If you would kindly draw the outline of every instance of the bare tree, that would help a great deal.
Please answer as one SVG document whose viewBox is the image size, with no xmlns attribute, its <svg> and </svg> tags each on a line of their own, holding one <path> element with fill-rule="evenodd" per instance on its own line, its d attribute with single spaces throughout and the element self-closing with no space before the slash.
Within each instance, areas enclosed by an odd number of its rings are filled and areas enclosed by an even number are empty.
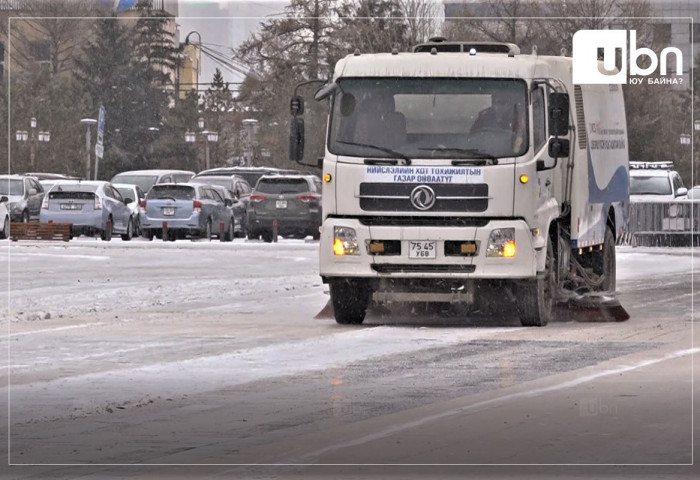
<svg viewBox="0 0 700 480">
<path fill-rule="evenodd" d="M 26 2 L 22 11 L 20 11 L 21 18 L 10 20 L 10 43 L 11 59 L 23 70 L 30 69 L 39 62 L 46 64 L 52 76 L 70 72 L 74 66 L 74 60 L 80 53 L 80 47 L 87 39 L 92 25 L 91 20 L 75 17 L 89 17 L 101 12 L 91 0 L 55 0 L 50 1 Z"/>
<path fill-rule="evenodd" d="M 465 4 L 459 13 L 460 17 L 447 19 L 445 26 L 445 32 L 448 37 L 458 39 L 505 42 L 510 42 L 526 48 L 533 44 L 538 35 L 537 17 L 542 14 L 542 2 L 537 0 L 487 0 L 489 1 L 477 4 Z"/>
<path fill-rule="evenodd" d="M 443 23 L 442 6 L 441 2 L 434 0 L 397 0 L 400 11 L 404 17 L 407 25 L 407 32 L 406 32 L 408 43 L 410 46 L 426 41 L 440 32 Z"/>
</svg>

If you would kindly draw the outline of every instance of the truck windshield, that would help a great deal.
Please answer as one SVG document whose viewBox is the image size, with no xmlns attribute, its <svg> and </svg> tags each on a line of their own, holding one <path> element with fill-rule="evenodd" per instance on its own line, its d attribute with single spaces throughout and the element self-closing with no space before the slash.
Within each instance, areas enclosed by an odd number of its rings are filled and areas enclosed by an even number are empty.
<svg viewBox="0 0 700 480">
<path fill-rule="evenodd" d="M 517 157 L 528 151 L 527 100 L 526 82 L 516 79 L 380 78 L 345 78 L 338 81 L 339 91 L 335 96 L 332 108 L 329 132 L 328 146 L 330 153 L 359 157 L 460 159 Z"/>
</svg>

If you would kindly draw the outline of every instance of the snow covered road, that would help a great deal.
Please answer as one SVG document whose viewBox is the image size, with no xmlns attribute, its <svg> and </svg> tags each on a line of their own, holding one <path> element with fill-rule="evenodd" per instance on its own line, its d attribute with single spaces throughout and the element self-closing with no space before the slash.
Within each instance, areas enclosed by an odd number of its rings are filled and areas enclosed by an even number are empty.
<svg viewBox="0 0 700 480">
<path fill-rule="evenodd" d="M 475 438 L 470 452 L 428 447 L 451 433 L 440 412 L 462 412 L 462 406 L 474 403 L 482 421 L 496 415 L 510 422 L 529 414 L 561 439 L 554 445 L 534 434 L 539 447 L 533 463 L 686 463 L 690 461 L 691 365 L 693 350 L 692 257 L 689 249 L 618 249 L 618 284 L 623 304 L 633 317 L 627 322 L 597 324 L 563 320 L 542 329 L 521 328 L 516 318 L 469 318 L 433 312 L 409 312 L 391 316 L 371 315 L 361 327 L 338 326 L 332 319 L 315 317 L 329 298 L 317 272 L 318 242 L 285 239 L 274 245 L 260 242 L 105 242 L 82 238 L 68 242 L 6 243 L 9 252 L 0 265 L 8 274 L 2 285 L 9 307 L 0 319 L 6 332 L 1 343 L 8 353 L 0 396 L 9 399 L 10 459 L 14 464 L 219 464 L 224 465 L 298 463 L 510 463 L 524 460 L 514 445 L 498 452 L 478 447 L 483 421 L 463 439 Z M 566 419 L 586 424 L 593 440 L 586 451 L 566 449 L 576 443 Z M 618 436 L 639 427 L 639 415 L 659 428 L 621 446 Z M 407 455 L 393 448 L 379 451 L 374 444 L 382 432 L 415 453 Z M 77 470 L 43 467 L 54 478 L 73 478 L 77 471 L 103 478 L 101 469 Z M 516 421 L 510 432 L 515 439 L 535 427 Z M 415 438 L 407 426 L 422 418 L 433 419 L 420 423 L 424 436 Z"/>
</svg>

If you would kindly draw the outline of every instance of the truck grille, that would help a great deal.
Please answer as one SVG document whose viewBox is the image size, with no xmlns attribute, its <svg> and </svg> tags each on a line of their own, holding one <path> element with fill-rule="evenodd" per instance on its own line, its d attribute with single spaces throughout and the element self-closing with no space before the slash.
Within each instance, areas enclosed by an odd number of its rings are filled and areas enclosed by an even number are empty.
<svg viewBox="0 0 700 480">
<path fill-rule="evenodd" d="M 488 184 L 420 184 L 429 186 L 435 192 L 436 200 L 429 212 L 442 212 L 446 211 L 459 212 L 484 212 L 488 206 Z M 411 193 L 419 184 L 372 183 L 361 183 L 360 188 L 360 207 L 366 211 L 416 211 L 410 200 Z"/>
<path fill-rule="evenodd" d="M 491 219 L 483 217 L 427 217 L 405 216 L 361 216 L 357 218 L 361 224 L 367 226 L 403 226 L 412 227 L 410 226 L 422 227 L 426 226 L 430 227 L 434 226 L 439 227 L 485 227 Z"/>
</svg>

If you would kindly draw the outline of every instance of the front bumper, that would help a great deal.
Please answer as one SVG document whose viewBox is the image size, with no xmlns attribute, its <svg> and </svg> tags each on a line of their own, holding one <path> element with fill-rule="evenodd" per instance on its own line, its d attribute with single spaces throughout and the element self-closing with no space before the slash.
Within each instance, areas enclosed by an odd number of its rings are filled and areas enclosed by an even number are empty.
<svg viewBox="0 0 700 480">
<path fill-rule="evenodd" d="M 523 220 L 491 220 L 487 225 L 478 227 L 452 226 L 429 227 L 423 226 L 366 226 L 356 219 L 327 218 L 323 225 L 320 242 L 320 273 L 324 278 L 337 277 L 381 278 L 424 278 L 447 279 L 451 278 L 494 279 L 530 279 L 536 277 L 536 254 L 530 227 Z M 512 257 L 485 257 L 491 231 L 502 228 L 515 228 L 516 254 Z M 333 254 L 334 226 L 350 227 L 355 230 L 359 247 L 359 254 L 340 256 Z M 408 259 L 409 241 L 436 241 L 436 258 Z M 401 245 L 399 255 L 374 255 L 369 253 L 369 240 L 399 241 Z M 473 256 L 455 256 L 446 254 L 445 243 L 467 241 L 476 243 L 477 251 Z"/>
</svg>

